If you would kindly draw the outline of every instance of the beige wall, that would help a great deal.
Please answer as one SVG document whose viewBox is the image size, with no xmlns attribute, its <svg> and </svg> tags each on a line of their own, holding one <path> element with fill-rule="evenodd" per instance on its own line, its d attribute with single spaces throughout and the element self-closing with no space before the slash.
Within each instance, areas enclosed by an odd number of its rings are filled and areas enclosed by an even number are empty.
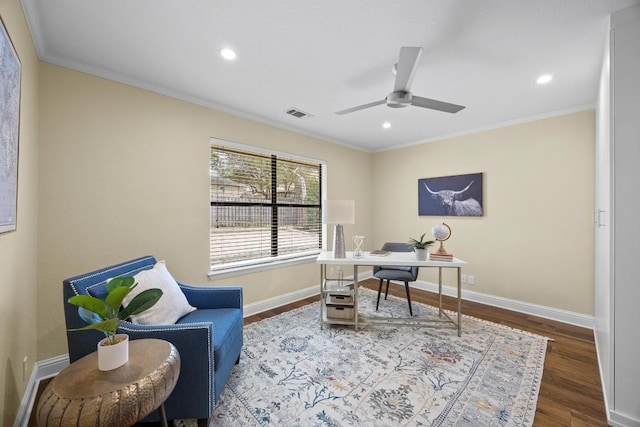
<svg viewBox="0 0 640 427">
<path fill-rule="evenodd" d="M 17 413 L 24 390 L 36 360 L 36 323 L 37 313 L 35 303 L 37 291 L 36 268 L 37 226 L 38 126 L 38 62 L 30 35 L 18 0 L 0 0 L 0 16 L 22 63 L 18 179 L 17 231 L 0 234 L 0 333 L 0 425 L 11 425 Z M 27 357 L 26 374 L 23 378 L 23 358 Z"/>
<path fill-rule="evenodd" d="M 356 199 L 357 225 L 345 226 L 345 233 L 371 234 L 371 221 L 367 213 L 371 195 L 370 176 L 372 155 L 173 99 L 49 64 L 41 64 L 41 131 L 39 191 L 40 207 L 38 267 L 39 278 L 38 307 L 42 314 L 38 321 L 38 360 L 67 353 L 64 325 L 61 282 L 66 277 L 146 254 L 166 260 L 173 275 L 180 280 L 197 285 L 238 284 L 244 286 L 245 303 L 251 303 L 316 285 L 319 280 L 319 268 L 313 263 L 209 282 L 209 137 L 215 137 L 328 161 L 328 197 Z"/>
<path fill-rule="evenodd" d="M 476 285 L 464 285 L 465 289 L 501 297 L 592 315 L 594 302 L 593 252 L 594 160 L 595 128 L 593 111 L 586 111 L 376 154 L 373 161 L 375 194 L 385 194 L 385 201 L 377 204 L 373 214 L 374 242 L 379 245 L 386 241 L 403 241 L 429 231 L 433 225 L 445 221 L 452 229 L 452 236 L 445 248 L 470 264 L 463 272 L 475 276 Z M 436 217 L 418 216 L 417 179 L 477 172 L 484 172 L 484 217 Z M 437 282 L 433 272 L 420 271 L 420 280 Z"/>
<path fill-rule="evenodd" d="M 591 315 L 593 311 L 593 240 L 591 217 L 593 202 L 593 112 L 583 112 L 372 155 L 44 63 L 41 68 L 39 278 L 38 360 L 66 353 L 62 309 L 51 309 L 51 301 L 61 301 L 60 280 L 71 275 L 148 253 L 167 260 L 176 278 L 195 284 L 239 284 L 245 287 L 245 303 L 251 303 L 315 285 L 318 281 L 317 266 L 309 264 L 208 282 L 208 145 L 210 136 L 328 160 L 329 198 L 354 198 L 357 203 L 357 225 L 345 226 L 346 235 L 365 234 L 368 249 L 388 240 L 402 241 L 420 234 L 444 219 L 452 226 L 454 233 L 446 248 L 470 263 L 465 273 L 476 275 L 475 291 Z M 485 173 L 485 215 L 481 218 L 434 218 L 417 216 L 417 182 L 419 178 L 474 172 Z M 435 281 L 435 277 L 423 270 L 421 280 Z M 385 202 L 371 201 L 374 194 L 385 194 Z"/>
</svg>

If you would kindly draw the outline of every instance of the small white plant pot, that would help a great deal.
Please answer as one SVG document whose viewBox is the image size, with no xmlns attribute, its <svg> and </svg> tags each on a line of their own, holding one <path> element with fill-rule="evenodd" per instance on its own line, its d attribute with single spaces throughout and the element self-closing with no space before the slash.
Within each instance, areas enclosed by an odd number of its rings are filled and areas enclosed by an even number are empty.
<svg viewBox="0 0 640 427">
<path fill-rule="evenodd" d="M 422 249 L 414 248 L 416 259 L 420 261 L 426 261 L 427 257 L 427 251 L 426 249 Z"/>
<path fill-rule="evenodd" d="M 127 363 L 129 356 L 129 336 L 126 334 L 116 334 L 116 340 L 121 340 L 113 345 L 104 344 L 109 340 L 105 338 L 99 342 L 97 346 L 98 358 L 98 367 L 100 371 L 109 371 L 117 368 Z"/>
</svg>

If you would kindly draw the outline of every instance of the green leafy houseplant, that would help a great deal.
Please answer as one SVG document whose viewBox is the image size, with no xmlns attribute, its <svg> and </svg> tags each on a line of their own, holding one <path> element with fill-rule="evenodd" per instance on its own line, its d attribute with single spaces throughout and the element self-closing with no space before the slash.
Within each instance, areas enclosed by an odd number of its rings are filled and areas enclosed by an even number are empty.
<svg viewBox="0 0 640 427">
<path fill-rule="evenodd" d="M 426 234 L 425 232 L 424 234 L 420 236 L 420 240 L 415 240 L 417 239 L 411 238 L 409 240 L 409 244 L 410 244 L 416 249 L 425 249 L 429 246 L 431 246 L 434 242 L 433 240 L 429 240 L 425 241 L 424 238 Z"/>
<path fill-rule="evenodd" d="M 130 316 L 141 313 L 151 307 L 159 300 L 163 293 L 159 288 L 148 289 L 135 296 L 126 307 L 121 309 L 123 299 L 138 285 L 132 276 L 115 277 L 107 283 L 107 297 L 103 300 L 87 295 L 77 295 L 68 299 L 69 303 L 78 307 L 78 312 L 80 316 L 88 325 L 84 327 L 70 330 L 86 330 L 95 329 L 101 331 L 107 336 L 109 345 L 116 344 L 116 332 L 121 322 Z"/>
</svg>

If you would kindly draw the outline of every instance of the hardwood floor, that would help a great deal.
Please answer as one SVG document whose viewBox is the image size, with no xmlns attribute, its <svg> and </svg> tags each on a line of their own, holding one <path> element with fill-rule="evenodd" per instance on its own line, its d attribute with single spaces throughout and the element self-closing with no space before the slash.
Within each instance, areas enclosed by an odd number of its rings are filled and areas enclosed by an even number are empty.
<svg viewBox="0 0 640 427">
<path fill-rule="evenodd" d="M 546 336 L 554 340 L 548 343 L 543 376 L 537 406 L 534 426 L 539 427 L 585 426 L 594 427 L 607 425 L 593 334 L 591 330 L 533 316 L 496 308 L 473 302 L 462 301 L 462 309 L 464 314 L 519 329 Z M 245 318 L 245 325 L 315 302 L 319 297 L 312 297 Z M 411 297 L 413 301 L 437 306 L 437 294 L 412 288 Z M 389 293 L 405 299 L 404 287 L 392 284 Z M 376 290 L 378 285 L 377 279 L 364 280 L 360 285 Z M 455 298 L 443 297 L 445 308 L 455 310 Z M 148 427 L 153 424 L 140 424 Z"/>
</svg>

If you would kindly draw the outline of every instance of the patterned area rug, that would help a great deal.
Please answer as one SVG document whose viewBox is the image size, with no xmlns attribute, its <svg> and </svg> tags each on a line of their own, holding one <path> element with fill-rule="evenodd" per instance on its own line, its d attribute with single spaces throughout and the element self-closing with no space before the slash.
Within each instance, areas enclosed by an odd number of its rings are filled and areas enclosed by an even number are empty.
<svg viewBox="0 0 640 427">
<path fill-rule="evenodd" d="M 546 338 L 470 317 L 464 315 L 462 337 L 458 337 L 455 329 L 376 325 L 365 326 L 357 332 L 351 327 L 326 325 L 322 331 L 319 322 L 319 302 L 246 326 L 245 343 L 239 365 L 234 368 L 214 413 L 213 426 L 532 426 L 547 344 Z M 381 300 L 379 315 L 405 317 L 409 314 L 406 300 L 390 296 L 387 301 Z M 360 313 L 374 315 L 376 292 L 360 288 Z M 414 316 L 437 317 L 437 308 L 413 302 Z"/>
</svg>

